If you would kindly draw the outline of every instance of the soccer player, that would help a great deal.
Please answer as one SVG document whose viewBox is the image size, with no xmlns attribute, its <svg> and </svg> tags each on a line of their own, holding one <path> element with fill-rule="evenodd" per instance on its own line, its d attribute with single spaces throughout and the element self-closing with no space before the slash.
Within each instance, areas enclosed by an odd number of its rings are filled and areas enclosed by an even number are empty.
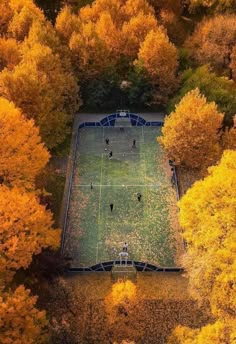
<svg viewBox="0 0 236 344">
<path fill-rule="evenodd" d="M 123 252 L 127 252 L 128 250 L 128 243 L 125 242 L 123 248 Z"/>
<path fill-rule="evenodd" d="M 110 210 L 112 213 L 114 205 L 112 202 L 110 205 Z"/>
<path fill-rule="evenodd" d="M 107 138 L 106 137 L 105 142 L 106 144 L 105 151 L 107 151 L 107 147 L 109 147 L 109 139 Z"/>
<path fill-rule="evenodd" d="M 141 202 L 141 197 L 142 197 L 141 193 L 137 193 L 137 197 L 139 202 Z"/>
</svg>

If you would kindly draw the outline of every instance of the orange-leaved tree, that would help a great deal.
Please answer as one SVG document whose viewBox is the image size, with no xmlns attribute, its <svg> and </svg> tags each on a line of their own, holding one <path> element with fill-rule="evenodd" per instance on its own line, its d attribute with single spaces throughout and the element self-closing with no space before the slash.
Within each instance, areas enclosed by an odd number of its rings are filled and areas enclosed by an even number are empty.
<svg viewBox="0 0 236 344">
<path fill-rule="evenodd" d="M 233 127 L 228 130 L 225 130 L 222 135 L 221 137 L 222 139 L 222 143 L 223 149 L 227 149 L 236 150 L 236 114 L 233 119 L 234 123 Z"/>
<path fill-rule="evenodd" d="M 77 107 L 77 103 L 72 100 L 70 101 L 71 97 L 70 92 L 75 95 L 75 99 L 77 99 L 77 86 L 73 76 L 69 72 L 64 70 L 61 59 L 58 55 L 53 53 L 52 49 L 45 45 L 38 43 L 28 45 L 26 41 L 22 48 L 23 50 L 23 58 L 21 63 L 15 67 L 13 71 L 5 69 L 0 74 L 0 95 L 15 103 L 24 113 L 29 118 L 33 118 L 37 126 L 39 126 L 41 136 L 48 148 L 56 147 L 59 143 L 63 142 L 69 131 L 69 124 L 72 119 L 72 112 Z"/>
<path fill-rule="evenodd" d="M 199 8 L 207 8 L 212 9 L 215 11 L 221 11 L 223 12 L 227 10 L 232 11 L 235 9 L 236 4 L 235 0 L 186 0 L 185 3 L 186 4 L 190 5 L 189 6 L 190 11 L 194 11 Z"/>
<path fill-rule="evenodd" d="M 27 189 L 33 189 L 36 177 L 46 165 L 49 159 L 49 154 L 47 150 L 44 146 L 39 135 L 39 131 L 37 127 L 35 127 L 33 120 L 27 120 L 20 110 L 16 108 L 14 104 L 0 97 L 0 125 L 1 129 L 0 134 L 0 176 L 1 182 L 9 186 L 15 185 L 23 187 Z"/>
<path fill-rule="evenodd" d="M 56 23 L 56 28 L 61 36 L 67 40 L 73 55 L 75 64 L 81 73 L 82 77 L 88 79 L 97 75 L 110 67 L 114 67 L 119 59 L 125 58 L 132 62 L 137 56 L 140 44 L 141 44 L 149 31 L 157 29 L 157 22 L 154 13 L 154 9 L 150 6 L 146 0 L 130 0 L 126 1 L 120 0 L 98 0 L 90 5 L 81 8 L 77 17 L 76 17 L 67 6 L 59 13 Z"/>
<path fill-rule="evenodd" d="M 0 186 L 0 240 L 1 244 L 0 251 L 0 273 L 5 281 L 10 280 L 16 270 L 20 268 L 27 268 L 31 262 L 33 254 L 39 254 L 43 248 L 58 248 L 60 236 L 60 231 L 52 228 L 53 222 L 51 212 L 46 210 L 44 206 L 40 205 L 36 196 L 32 193 L 27 193 L 22 190 L 15 187 L 10 189 L 5 186 Z"/>
<path fill-rule="evenodd" d="M 207 18 L 198 24 L 193 34 L 188 38 L 186 42 L 186 46 L 190 49 L 191 54 L 194 59 L 201 64 L 208 63 L 212 66 L 216 68 L 216 71 L 222 71 L 224 68 L 229 67 L 232 57 L 233 48 L 236 44 L 236 15 L 220 15 L 213 17 Z"/>
<path fill-rule="evenodd" d="M 78 32 L 80 28 L 80 22 L 79 18 L 76 14 L 72 13 L 72 9 L 70 7 L 66 6 L 61 9 L 56 19 L 55 27 L 61 38 L 68 42 L 73 32 Z"/>
<path fill-rule="evenodd" d="M 146 71 L 147 75 L 151 82 L 154 87 L 155 92 L 154 97 L 154 101 L 158 103 L 166 101 L 167 97 L 176 87 L 177 78 L 176 77 L 176 72 L 178 64 L 177 57 L 177 50 L 173 44 L 169 40 L 167 35 L 165 31 L 161 26 L 156 30 L 151 30 L 147 35 L 145 39 L 141 44 L 138 54 L 138 59 L 134 64 L 140 65 Z"/>
<path fill-rule="evenodd" d="M 157 30 L 158 26 L 157 21 L 154 15 L 149 13 L 150 14 L 144 14 L 143 12 L 139 12 L 136 16 L 132 16 L 130 20 L 124 23 L 122 30 L 122 42 L 121 46 L 122 50 L 122 53 L 130 57 L 133 61 L 137 56 L 139 49 L 140 45 L 145 39 L 148 33 L 152 30 Z"/>
<path fill-rule="evenodd" d="M 8 33 L 15 38 L 20 41 L 23 41 L 26 36 L 27 36 L 31 26 L 34 21 L 38 21 L 45 22 L 46 20 L 42 11 L 36 6 L 32 0 L 26 0 L 28 1 L 22 0 L 10 0 L 10 6 L 12 10 L 13 14 L 11 21 L 9 22 L 8 29 Z"/>
<path fill-rule="evenodd" d="M 220 163 L 216 166 L 209 168 L 209 175 L 203 180 L 197 182 L 187 192 L 179 202 L 180 210 L 180 223 L 183 229 L 183 235 L 187 243 L 187 252 L 184 258 L 184 264 L 188 274 L 192 293 L 203 302 L 209 301 L 213 315 L 219 320 L 214 324 L 208 325 L 200 330 L 195 331 L 190 329 L 177 328 L 173 336 L 181 339 L 173 343 L 191 343 L 202 343 L 203 338 L 208 344 L 223 343 L 234 343 L 235 337 L 235 326 L 236 322 L 234 317 L 236 310 L 236 287 L 235 283 L 236 269 L 236 201 L 236 151 L 226 150 L 223 155 Z"/>
<path fill-rule="evenodd" d="M 39 311 L 35 306 L 38 298 L 34 296 L 30 296 L 30 291 L 26 289 L 22 284 L 13 292 L 11 291 L 0 293 L 0 340 L 1 344 L 16 344 L 14 343 L 23 344 L 42 344 L 46 342 L 47 336 L 46 332 L 47 322 L 45 311 Z"/>
<path fill-rule="evenodd" d="M 21 55 L 20 48 L 19 44 L 15 39 L 11 38 L 8 39 L 3 37 L 0 37 L 0 71 L 6 67 L 11 70 L 19 63 L 21 59 Z"/>
<path fill-rule="evenodd" d="M 218 111 L 215 102 L 207 102 L 205 96 L 201 95 L 198 88 L 187 93 L 176 107 L 175 111 L 173 112 L 166 118 L 162 131 L 163 136 L 159 138 L 159 142 L 163 145 L 169 157 L 175 161 L 176 165 L 180 165 L 195 168 L 207 167 L 216 161 L 220 157 L 221 151 L 219 143 L 219 138 L 216 131 L 221 127 L 221 123 L 224 115 Z"/>
<path fill-rule="evenodd" d="M 235 45 L 232 50 L 231 59 L 230 67 L 232 71 L 232 77 L 235 82 L 236 80 L 236 45 Z"/>
</svg>

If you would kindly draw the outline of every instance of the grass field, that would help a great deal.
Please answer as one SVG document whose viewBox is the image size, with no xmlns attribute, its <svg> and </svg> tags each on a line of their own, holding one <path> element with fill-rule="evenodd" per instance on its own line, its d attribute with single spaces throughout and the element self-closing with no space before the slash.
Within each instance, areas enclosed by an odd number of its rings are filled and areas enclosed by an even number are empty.
<svg viewBox="0 0 236 344">
<path fill-rule="evenodd" d="M 66 234 L 65 247 L 66 253 L 74 258 L 71 266 L 89 266 L 99 262 L 118 258 L 118 254 L 121 250 L 125 241 L 129 243 L 129 258 L 133 260 L 145 261 L 162 266 L 175 266 L 178 262 L 178 257 L 182 248 L 182 244 L 176 219 L 177 215 L 176 196 L 176 191 L 171 185 L 171 173 L 168 161 L 156 139 L 160 132 L 160 128 L 146 127 L 126 127 L 121 131 L 119 127 L 85 128 L 79 130 L 79 142 L 70 204 L 68 225 Z M 109 149 L 105 152 L 105 137 L 110 139 L 110 148 L 113 153 L 112 160 L 108 158 Z M 138 203 L 137 196 L 138 191 L 142 194 L 142 200 Z M 136 138 L 136 148 L 132 148 L 132 140 Z M 114 203 L 114 209 L 111 214 L 109 204 Z M 94 185 L 91 191 L 91 181 Z"/>
</svg>

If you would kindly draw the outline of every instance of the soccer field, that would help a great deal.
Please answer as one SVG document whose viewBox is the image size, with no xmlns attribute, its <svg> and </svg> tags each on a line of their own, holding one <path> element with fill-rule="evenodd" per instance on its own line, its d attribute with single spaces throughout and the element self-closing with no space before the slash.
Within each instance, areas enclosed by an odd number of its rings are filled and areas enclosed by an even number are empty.
<svg viewBox="0 0 236 344">
<path fill-rule="evenodd" d="M 73 258 L 72 267 L 90 266 L 103 261 L 118 259 L 118 253 L 122 251 L 124 242 L 129 243 L 129 259 L 148 262 L 161 266 L 176 266 L 178 259 L 183 247 L 177 220 L 176 190 L 171 186 L 171 172 L 168 161 L 156 139 L 160 132 L 160 127 L 124 127 L 122 131 L 117 127 L 86 127 L 79 130 L 78 144 L 72 188 L 65 242 L 65 252 Z M 137 200 L 137 192 L 142 194 L 141 203 Z M 106 150 L 105 138 L 110 140 L 108 149 Z M 108 156 L 110 149 L 113 153 L 113 157 L 109 160 Z M 132 147 L 133 139 L 136 139 L 136 148 Z M 114 206 L 113 212 L 109 209 L 112 202 Z"/>
</svg>

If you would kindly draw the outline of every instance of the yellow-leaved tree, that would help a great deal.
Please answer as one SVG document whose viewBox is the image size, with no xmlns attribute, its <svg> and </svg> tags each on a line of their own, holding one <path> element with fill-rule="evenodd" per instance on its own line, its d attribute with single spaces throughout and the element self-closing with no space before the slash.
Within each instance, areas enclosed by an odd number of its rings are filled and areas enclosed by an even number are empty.
<svg viewBox="0 0 236 344">
<path fill-rule="evenodd" d="M 137 57 L 140 45 L 145 39 L 148 33 L 152 30 L 157 30 L 158 26 L 157 21 L 154 15 L 149 13 L 150 14 L 144 14 L 143 12 L 139 12 L 136 16 L 132 16 L 129 21 L 125 22 L 122 28 L 122 37 L 123 47 L 121 47 L 123 55 L 124 54 L 133 60 Z"/>
<path fill-rule="evenodd" d="M 22 190 L 15 187 L 10 189 L 5 186 L 0 186 L 0 240 L 1 244 L 0 253 L 0 271 L 1 279 L 3 282 L 11 279 L 17 269 L 22 268 L 27 268 L 31 262 L 33 254 L 39 254 L 43 248 L 49 247 L 53 249 L 59 247 L 60 231 L 52 228 L 53 222 L 51 212 L 46 210 L 44 206 L 40 205 L 36 197 L 33 193 L 27 193 Z"/>
<path fill-rule="evenodd" d="M 13 12 L 13 15 L 10 22 L 9 21 L 8 29 L 8 33 L 15 38 L 20 41 L 23 41 L 26 36 L 27 36 L 31 26 L 34 21 L 38 21 L 45 22 L 45 18 L 43 12 L 36 6 L 32 0 L 10 0 L 10 6 Z"/>
<path fill-rule="evenodd" d="M 35 306 L 38 298 L 34 296 L 30 296 L 30 291 L 24 288 L 21 284 L 14 292 L 6 292 L 0 293 L 0 340 L 1 344 L 16 344 L 14 343 L 23 344 L 42 344 L 46 342 L 47 337 L 46 330 L 47 322 L 45 311 L 39 311 Z"/>
<path fill-rule="evenodd" d="M 80 23 L 79 18 L 76 14 L 72 13 L 72 9 L 70 7 L 66 6 L 61 9 L 56 19 L 55 27 L 61 38 L 68 42 L 73 32 L 78 32 L 80 28 Z"/>
<path fill-rule="evenodd" d="M 177 80 L 176 77 L 176 72 L 178 64 L 177 57 L 177 50 L 173 44 L 169 40 L 167 35 L 165 31 L 161 26 L 156 30 L 151 30 L 147 35 L 145 39 L 141 45 L 138 54 L 138 59 L 134 63 L 143 67 L 154 88 L 154 102 L 156 103 L 165 102 L 169 94 L 175 89 Z"/>
<path fill-rule="evenodd" d="M 162 131 L 162 137 L 159 138 L 159 142 L 163 145 L 169 157 L 174 160 L 176 165 L 180 165 L 195 168 L 204 168 L 209 166 L 219 158 L 221 153 L 217 131 L 221 126 L 223 114 L 218 111 L 215 102 L 207 102 L 205 96 L 201 95 L 198 88 L 187 93 L 176 107 L 174 112 L 172 112 L 166 119 Z"/>
<path fill-rule="evenodd" d="M 51 50 L 47 45 L 43 45 L 39 43 L 31 44 L 27 45 L 27 40 L 23 48 L 23 58 L 21 63 L 15 67 L 13 71 L 5 69 L 0 74 L 0 95 L 15 103 L 24 113 L 29 118 L 33 118 L 36 124 L 40 129 L 40 135 L 49 149 L 55 147 L 60 143 L 64 141 L 69 131 L 69 124 L 72 119 L 72 113 L 78 105 L 77 98 L 77 93 L 78 89 L 74 77 L 68 72 L 64 70 L 60 57 Z M 71 99 L 71 95 L 75 95 L 74 99 Z"/>
<path fill-rule="evenodd" d="M 236 322 L 235 318 L 236 306 L 236 286 L 235 282 L 236 270 L 236 178 L 236 151 L 226 150 L 223 155 L 219 164 L 208 169 L 209 175 L 203 180 L 196 182 L 187 192 L 179 202 L 180 212 L 180 223 L 183 229 L 183 235 L 187 243 L 187 252 L 184 258 L 184 265 L 188 273 L 192 293 L 203 302 L 209 301 L 213 315 L 219 320 L 212 324 L 208 325 L 199 330 L 194 330 L 187 328 L 178 327 L 175 331 L 171 343 L 194 343 L 198 344 L 203 343 L 203 338 L 208 344 L 234 343 L 236 336 Z"/>
<path fill-rule="evenodd" d="M 154 14 L 154 8 L 145 0 L 98 0 L 89 5 L 81 8 L 77 17 L 76 17 L 67 6 L 58 15 L 56 23 L 56 28 L 61 36 L 69 42 L 69 46 L 75 58 L 74 59 L 75 64 L 80 71 L 83 78 L 88 78 L 98 74 L 110 67 L 115 67 L 119 59 L 125 58 L 131 63 L 137 56 L 140 45 L 145 39 L 148 33 L 152 30 L 158 30 L 158 24 Z M 168 59 L 164 62 L 168 64 Z"/>
<path fill-rule="evenodd" d="M 99 35 L 96 31 L 96 25 L 92 22 L 90 22 L 81 24 L 81 28 L 78 33 L 74 32 L 71 37 L 69 44 L 69 46 L 73 54 L 73 60 L 74 60 L 80 75 L 83 75 L 84 78 L 89 79 L 93 78 L 104 71 L 111 63 L 110 58 L 109 48 L 104 41 Z"/>
<path fill-rule="evenodd" d="M 10 186 L 14 185 L 23 187 L 27 189 L 33 189 L 35 185 L 35 177 L 43 170 L 49 159 L 49 154 L 41 140 L 38 129 L 34 124 L 34 120 L 27 120 L 20 110 L 15 107 L 14 104 L 9 102 L 5 99 L 0 97 L 0 128 L 1 126 L 0 135 L 0 177 L 1 183 Z"/>
<path fill-rule="evenodd" d="M 32 1 L 11 0 L 9 5 L 14 16 L 12 20 L 8 23 L 8 29 L 7 37 L 15 37 L 0 40 L 0 52 L 3 51 L 0 58 L 0 69 L 6 67 L 0 74 L 0 95 L 9 100 L 14 102 L 24 113 L 29 118 L 33 118 L 36 124 L 40 129 L 40 134 L 47 147 L 51 149 L 64 141 L 70 130 L 70 125 L 74 114 L 79 107 L 79 101 L 77 80 L 73 73 L 70 58 L 70 52 L 68 47 L 62 44 L 58 35 L 54 28 L 43 16 L 40 10 L 36 7 Z"/>
</svg>

